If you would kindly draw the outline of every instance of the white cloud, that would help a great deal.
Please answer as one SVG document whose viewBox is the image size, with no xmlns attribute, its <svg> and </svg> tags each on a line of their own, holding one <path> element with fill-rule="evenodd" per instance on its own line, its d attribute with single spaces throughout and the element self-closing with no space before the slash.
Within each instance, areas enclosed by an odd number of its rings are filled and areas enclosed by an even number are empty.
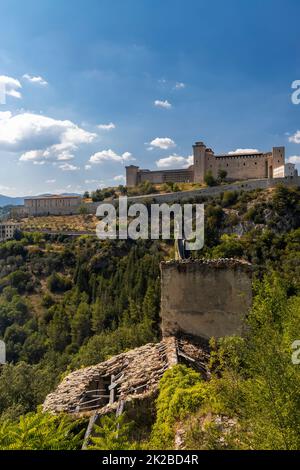
<svg viewBox="0 0 300 470">
<path fill-rule="evenodd" d="M 289 141 L 294 143 L 299 144 L 300 142 L 300 130 L 297 130 L 293 135 L 289 137 Z"/>
<path fill-rule="evenodd" d="M 193 156 L 184 157 L 176 154 L 173 154 L 168 157 L 159 159 L 160 160 L 156 161 L 156 166 L 159 168 L 186 168 L 192 164 L 193 164 Z"/>
<path fill-rule="evenodd" d="M 0 121 L 2 120 L 4 121 L 9 119 L 12 115 L 13 114 L 9 111 L 2 111 L 4 112 L 0 112 Z"/>
<path fill-rule="evenodd" d="M 172 108 L 171 102 L 170 104 L 166 99 L 165 101 L 159 100 L 155 100 L 154 103 L 155 106 L 158 107 L 166 109 L 168 109 Z"/>
<path fill-rule="evenodd" d="M 20 90 L 22 87 L 20 81 L 12 77 L 7 76 L 3 75 L 0 75 L 0 88 L 2 92 L 1 95 L 4 100 L 6 96 L 9 96 L 20 99 L 22 96 Z"/>
<path fill-rule="evenodd" d="M 74 158 L 73 152 L 77 150 L 79 145 L 91 143 L 97 136 L 97 134 L 89 132 L 81 128 L 69 120 L 57 120 L 46 116 L 30 113 L 22 113 L 15 115 L 9 112 L 0 113 L 0 150 L 5 150 L 22 153 L 20 160 L 25 161 L 70 160 Z"/>
<path fill-rule="evenodd" d="M 50 180 L 46 180 L 46 184 L 52 184 L 56 183 L 56 179 L 48 179 Z"/>
<path fill-rule="evenodd" d="M 175 87 L 173 88 L 178 89 L 182 89 L 186 87 L 186 84 L 182 82 L 176 82 Z"/>
<path fill-rule="evenodd" d="M 13 116 L 10 112 L 5 114 L 0 121 L 0 148 L 12 151 L 23 151 L 35 149 L 44 149 L 53 145 L 55 150 L 73 148 L 78 145 L 92 142 L 96 138 L 96 134 L 88 132 L 78 126 L 69 120 L 57 120 L 46 116 L 29 113 L 21 113 Z"/>
<path fill-rule="evenodd" d="M 121 155 L 116 154 L 113 150 L 109 149 L 108 149 L 96 153 L 91 156 L 89 160 L 89 162 L 93 164 L 97 164 L 101 163 L 105 161 L 112 161 L 119 162 L 123 163 L 123 162 L 131 160 L 135 160 L 132 156 L 130 152 L 126 152 Z"/>
<path fill-rule="evenodd" d="M 233 151 L 228 152 L 229 155 L 240 154 L 248 154 L 257 153 L 259 152 L 258 149 L 246 148 L 239 148 Z"/>
<path fill-rule="evenodd" d="M 84 168 L 86 169 L 84 170 L 89 170 L 93 167 L 91 165 L 87 164 L 86 164 Z"/>
<path fill-rule="evenodd" d="M 20 161 L 31 161 L 36 163 L 40 160 L 47 158 L 47 151 L 41 150 L 30 150 L 32 151 L 28 151 L 22 154 L 20 158 Z"/>
<path fill-rule="evenodd" d="M 64 163 L 60 165 L 59 164 L 59 168 L 63 170 L 64 171 L 76 171 L 80 169 L 80 168 L 74 165 L 68 163 Z"/>
<path fill-rule="evenodd" d="M 191 155 L 189 156 L 188 156 L 186 160 L 187 162 L 187 167 L 188 167 L 194 164 L 194 157 L 195 156 Z"/>
<path fill-rule="evenodd" d="M 94 179 L 86 179 L 85 182 L 85 184 L 98 184 L 102 183 L 101 181 Z"/>
<path fill-rule="evenodd" d="M 300 156 L 296 156 L 297 155 L 293 156 L 290 156 L 288 159 L 288 161 L 289 163 L 300 164 Z"/>
<path fill-rule="evenodd" d="M 48 82 L 40 76 L 32 76 L 28 74 L 24 74 L 23 77 L 23 78 L 31 83 L 40 85 L 45 86 L 49 85 L 48 84 Z"/>
<path fill-rule="evenodd" d="M 44 150 L 33 150 L 25 152 L 20 156 L 19 160 L 26 162 L 32 162 L 35 164 L 44 164 L 47 160 L 62 161 L 68 161 L 73 159 L 76 157 L 68 150 L 60 150 L 55 147 L 57 146 L 52 146 Z"/>
<path fill-rule="evenodd" d="M 175 142 L 171 139 L 167 137 L 161 138 L 158 137 L 156 138 L 150 142 L 150 147 L 147 148 L 150 150 L 154 149 L 152 148 L 168 149 L 176 146 Z"/>
<path fill-rule="evenodd" d="M 117 182 L 120 182 L 125 181 L 125 176 L 123 175 L 118 175 L 114 177 L 113 180 Z"/>
<path fill-rule="evenodd" d="M 112 130 L 116 128 L 116 125 L 114 123 L 110 122 L 109 124 L 101 124 L 97 126 L 100 130 L 104 130 L 108 131 Z"/>
</svg>

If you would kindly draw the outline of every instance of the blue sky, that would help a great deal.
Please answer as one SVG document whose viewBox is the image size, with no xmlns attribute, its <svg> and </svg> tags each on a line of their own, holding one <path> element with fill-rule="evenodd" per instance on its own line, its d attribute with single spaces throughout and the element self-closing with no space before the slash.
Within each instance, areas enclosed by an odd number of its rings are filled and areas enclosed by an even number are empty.
<svg viewBox="0 0 300 470">
<path fill-rule="evenodd" d="M 226 152 L 241 148 L 268 150 L 273 146 L 285 145 L 287 157 L 300 164 L 300 108 L 291 101 L 291 83 L 300 78 L 299 30 L 300 4 L 299 0 L 217 0 L 72 0 L 0 0 L 0 82 L 5 83 L 6 103 L 0 105 L 0 193 L 11 195 L 27 195 L 48 192 L 81 192 L 88 189 L 122 183 L 125 165 L 131 163 L 150 168 L 188 165 L 193 141 L 202 140 L 216 152 Z"/>
</svg>

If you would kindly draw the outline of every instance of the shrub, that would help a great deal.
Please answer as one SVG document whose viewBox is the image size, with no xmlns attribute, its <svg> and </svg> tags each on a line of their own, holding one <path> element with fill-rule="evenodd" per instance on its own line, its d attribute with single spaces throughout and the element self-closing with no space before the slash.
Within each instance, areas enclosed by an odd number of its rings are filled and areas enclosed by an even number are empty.
<svg viewBox="0 0 300 470">
<path fill-rule="evenodd" d="M 207 396 L 207 385 L 202 380 L 200 375 L 196 372 L 183 365 L 177 365 L 166 372 L 160 382 L 159 389 L 159 395 L 156 403 L 157 413 L 157 418 L 153 428 L 150 443 L 150 447 L 156 449 L 172 449 L 174 446 L 175 424 L 180 419 L 184 419 L 190 414 L 196 411 L 203 403 Z"/>
<path fill-rule="evenodd" d="M 208 187 L 209 186 L 215 186 L 217 183 L 216 179 L 213 176 L 211 170 L 210 170 L 205 174 L 204 179 L 204 180 Z"/>
<path fill-rule="evenodd" d="M 8 420 L 0 422 L 0 450 L 73 450 L 80 449 L 82 440 L 83 430 L 76 433 L 76 422 L 72 422 L 69 417 L 54 416 L 40 411 L 36 413 L 30 413 L 21 417 L 17 423 Z"/>
<path fill-rule="evenodd" d="M 53 293 L 59 293 L 64 292 L 72 288 L 72 281 L 68 278 L 60 274 L 54 273 L 48 278 L 47 282 L 47 286 L 49 290 Z"/>
</svg>

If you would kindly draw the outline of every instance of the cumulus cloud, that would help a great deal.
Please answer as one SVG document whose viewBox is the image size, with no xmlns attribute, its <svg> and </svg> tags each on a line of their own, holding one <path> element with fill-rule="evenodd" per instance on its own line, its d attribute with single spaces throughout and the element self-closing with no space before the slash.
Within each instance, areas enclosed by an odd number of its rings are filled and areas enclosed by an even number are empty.
<svg viewBox="0 0 300 470">
<path fill-rule="evenodd" d="M 46 180 L 46 184 L 52 184 L 56 183 L 56 179 L 48 179 L 50 180 Z"/>
<path fill-rule="evenodd" d="M 123 175 L 116 175 L 113 179 L 114 181 L 119 182 L 125 181 L 125 176 Z"/>
<path fill-rule="evenodd" d="M 13 114 L 9 111 L 2 111 L 4 112 L 0 112 L 0 121 L 4 121 L 10 119 L 10 118 L 12 115 Z"/>
<path fill-rule="evenodd" d="M 84 168 L 86 169 L 84 170 L 89 170 L 93 167 L 91 165 L 87 164 L 86 164 Z"/>
<path fill-rule="evenodd" d="M 160 160 L 156 161 L 156 166 L 159 168 L 186 168 L 192 164 L 193 164 L 193 156 L 184 157 L 176 154 L 173 154 L 168 157 L 159 159 Z"/>
<path fill-rule="evenodd" d="M 110 124 L 101 124 L 97 126 L 100 130 L 103 130 L 108 131 L 112 130 L 116 128 L 116 125 L 112 122 L 108 123 Z"/>
<path fill-rule="evenodd" d="M 15 115 L 9 112 L 0 113 L 0 150 L 4 150 L 22 153 L 20 160 L 33 162 L 51 160 L 70 160 L 74 158 L 73 152 L 77 150 L 80 145 L 91 143 L 97 136 L 97 134 L 89 132 L 81 128 L 69 120 L 57 120 L 46 116 L 30 113 L 22 113 Z"/>
<path fill-rule="evenodd" d="M 296 156 L 297 155 L 293 156 L 290 156 L 288 159 L 288 161 L 289 163 L 300 164 L 300 156 Z"/>
<path fill-rule="evenodd" d="M 15 78 L 4 75 L 0 75 L 0 88 L 1 98 L 5 101 L 6 96 L 9 96 L 20 99 L 22 96 L 20 90 L 22 86 L 19 80 L 15 79 Z"/>
<path fill-rule="evenodd" d="M 60 164 L 59 167 L 62 171 L 76 171 L 80 169 L 80 168 L 76 166 L 69 163 L 62 163 L 64 164 Z"/>
<path fill-rule="evenodd" d="M 157 137 L 150 142 L 150 146 L 147 148 L 150 150 L 154 148 L 167 149 L 171 148 L 176 146 L 175 142 L 170 138 L 166 137 L 162 138 Z"/>
<path fill-rule="evenodd" d="M 189 155 L 191 156 L 188 156 L 186 160 L 187 160 L 187 167 L 188 167 L 194 164 L 194 159 L 193 155 Z"/>
<path fill-rule="evenodd" d="M 239 148 L 233 151 L 228 152 L 229 155 L 240 154 L 247 154 L 258 153 L 259 151 L 258 149 L 246 148 Z"/>
<path fill-rule="evenodd" d="M 178 89 L 182 89 L 186 87 L 186 84 L 182 82 L 176 82 L 175 87 L 173 88 Z"/>
<path fill-rule="evenodd" d="M 294 134 L 289 137 L 289 141 L 293 143 L 299 144 L 300 142 L 300 130 L 297 130 Z"/>
<path fill-rule="evenodd" d="M 161 101 L 163 100 L 155 100 L 154 102 L 154 106 L 166 109 L 168 109 L 172 108 L 171 102 L 170 104 L 167 100 Z"/>
<path fill-rule="evenodd" d="M 108 149 L 96 153 L 91 156 L 89 160 L 89 162 L 93 164 L 97 164 L 101 163 L 105 161 L 113 161 L 122 163 L 126 161 L 133 160 L 135 160 L 130 152 L 126 152 L 120 155 L 116 154 L 112 149 Z"/>
<path fill-rule="evenodd" d="M 23 76 L 23 80 L 24 79 L 31 83 L 36 84 L 43 86 L 47 86 L 48 84 L 48 83 L 43 77 L 39 76 L 32 76 L 28 74 L 24 74 Z"/>
</svg>

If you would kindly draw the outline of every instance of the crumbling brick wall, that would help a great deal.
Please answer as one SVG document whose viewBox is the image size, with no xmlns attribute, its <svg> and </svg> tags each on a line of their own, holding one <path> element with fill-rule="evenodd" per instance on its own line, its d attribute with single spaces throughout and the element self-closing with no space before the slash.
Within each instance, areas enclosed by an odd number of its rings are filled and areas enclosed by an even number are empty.
<svg viewBox="0 0 300 470">
<path fill-rule="evenodd" d="M 172 261 L 161 263 L 161 309 L 162 331 L 164 337 L 184 333 L 208 339 L 212 337 L 219 337 L 242 333 L 244 325 L 244 319 L 252 304 L 252 272 L 251 265 L 245 261 L 232 259 L 204 260 L 194 260 Z"/>
</svg>

